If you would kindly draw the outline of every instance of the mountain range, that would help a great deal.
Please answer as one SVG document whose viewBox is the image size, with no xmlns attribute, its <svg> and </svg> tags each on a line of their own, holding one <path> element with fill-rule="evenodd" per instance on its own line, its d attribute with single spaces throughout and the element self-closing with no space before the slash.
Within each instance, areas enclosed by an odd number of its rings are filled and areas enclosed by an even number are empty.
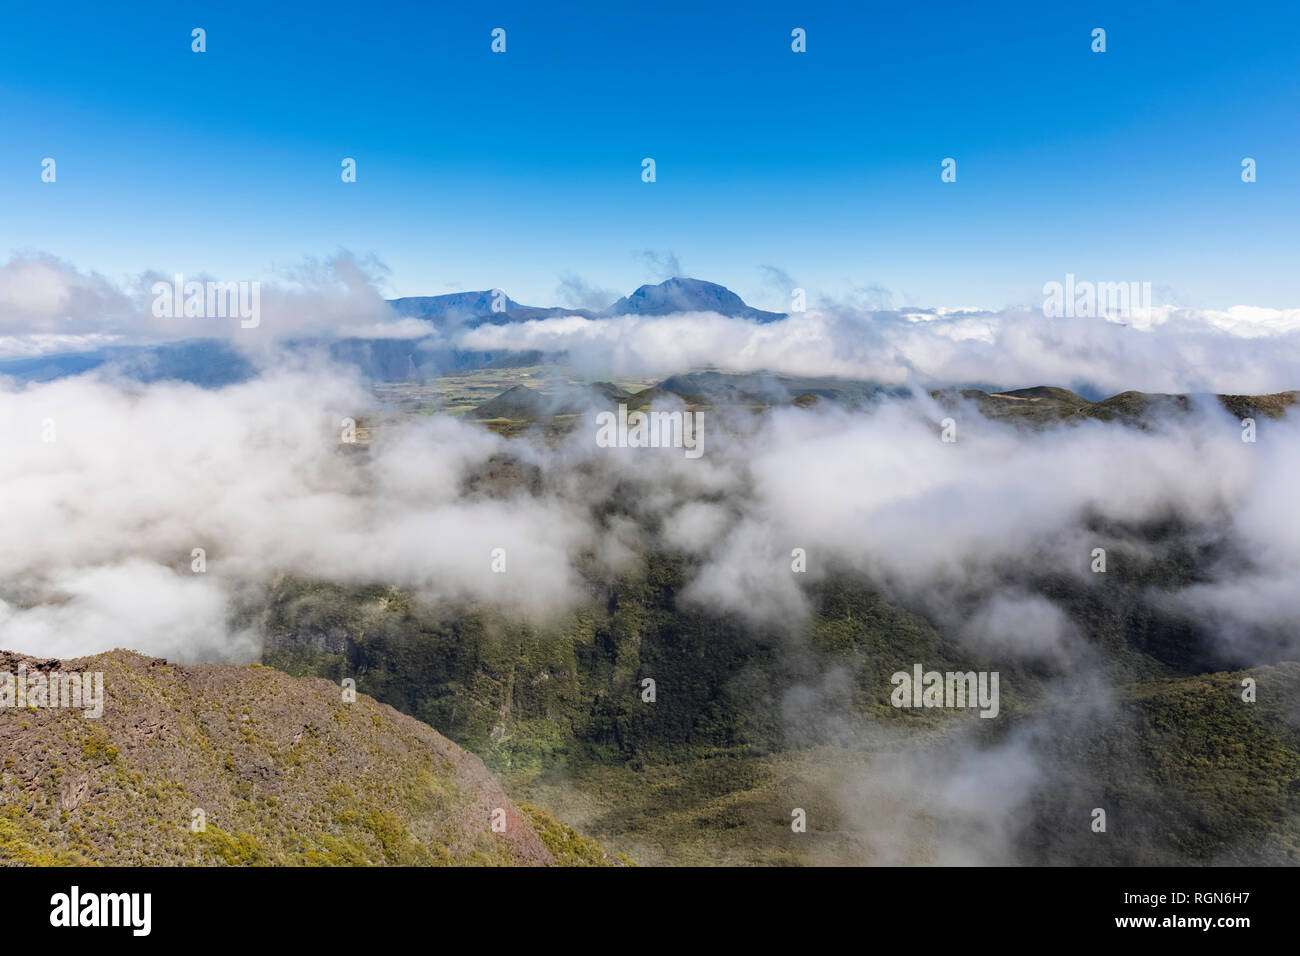
<svg viewBox="0 0 1300 956">
<path fill-rule="evenodd" d="M 500 290 L 455 293 L 435 296 L 407 297 L 387 300 L 400 317 L 460 321 L 470 325 L 483 323 L 500 324 L 566 315 L 577 315 L 589 318 L 605 318 L 626 315 L 646 315 L 655 316 L 688 312 L 709 312 L 761 322 L 770 322 L 785 318 L 786 314 L 760 310 L 747 305 L 739 296 L 722 285 L 694 278 L 674 277 L 654 285 L 642 285 L 630 295 L 621 297 L 605 309 L 597 312 L 585 309 L 525 306 L 511 299 Z"/>
<path fill-rule="evenodd" d="M 451 371 L 490 367 L 497 363 L 517 364 L 517 353 L 505 351 L 470 351 L 449 347 L 432 333 L 487 324 L 504 324 L 568 315 L 597 319 L 628 315 L 658 316 L 680 312 L 711 312 L 765 323 L 780 320 L 786 315 L 752 308 L 737 295 L 719 284 L 691 278 L 672 278 L 656 285 L 644 285 L 601 311 L 521 305 L 498 289 L 389 299 L 395 318 L 415 318 L 431 322 L 429 338 L 337 338 L 305 337 L 285 343 L 290 352 L 322 350 L 334 361 L 356 367 L 364 378 L 376 381 L 398 381 L 437 376 Z M 45 382 L 100 368 L 132 381 L 181 381 L 215 388 L 254 378 L 256 366 L 228 339 L 197 339 L 152 345 L 128 345 L 0 360 L 0 376 L 23 382 Z M 524 364 L 536 364 L 542 357 L 534 354 Z"/>
</svg>

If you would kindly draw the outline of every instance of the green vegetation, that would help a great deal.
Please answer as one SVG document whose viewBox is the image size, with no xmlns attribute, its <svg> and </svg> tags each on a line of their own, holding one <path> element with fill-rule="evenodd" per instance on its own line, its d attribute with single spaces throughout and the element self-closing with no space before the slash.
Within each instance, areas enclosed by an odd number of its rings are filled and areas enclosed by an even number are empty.
<svg viewBox="0 0 1300 956">
<path fill-rule="evenodd" d="M 997 748 L 1036 726 L 1031 752 L 1045 782 L 1017 813 L 1016 858 L 1040 863 L 1292 862 L 1300 809 L 1300 739 L 1277 702 L 1296 700 L 1298 664 L 1256 669 L 1262 703 L 1240 702 L 1240 674 L 1207 673 L 1207 652 L 1190 623 L 1153 606 L 1147 589 L 1193 582 L 1203 557 L 1172 527 L 1102 530 L 1123 567 L 1102 594 L 1088 582 L 1038 579 L 1031 568 L 1014 569 L 1015 577 L 1059 603 L 1098 650 L 1099 672 L 1121 697 L 1084 720 L 1065 711 L 1090 709 L 1086 691 L 1065 702 L 1044 690 L 1056 676 L 1047 665 L 997 668 L 954 643 L 926 619 L 844 576 L 811 591 L 816 612 L 801 633 L 769 633 L 677 603 L 689 569 L 677 555 L 649 554 L 640 572 L 626 574 L 565 618 L 541 629 L 481 608 L 432 609 L 400 591 L 284 580 L 272 595 L 265 663 L 294 672 L 356 678 L 359 688 L 439 728 L 484 759 L 516 794 L 643 864 L 863 862 L 883 852 L 847 796 L 890 755 L 935 752 L 949 746 Z M 889 705 L 890 673 L 913 660 L 937 670 L 1001 670 L 1003 719 L 985 722 L 969 711 L 898 709 Z M 1096 805 L 1107 808 L 1112 840 L 1091 833 L 1088 815 Z M 939 850 L 919 839 L 901 861 L 933 863 Z M 866 818 L 885 820 L 910 808 L 872 803 Z M 796 806 L 808 811 L 808 833 L 793 835 L 789 815 Z M 1156 557 L 1127 544 L 1138 539 L 1163 541 Z M 655 680 L 656 702 L 642 701 L 642 678 Z"/>
<path fill-rule="evenodd" d="M 547 849 L 557 861 L 565 865 L 604 866 L 616 865 L 598 844 L 584 837 L 572 828 L 556 819 L 546 811 L 530 803 L 519 803 L 518 808 L 533 824 Z M 636 865 L 625 856 L 620 855 L 618 859 L 623 865 Z"/>
</svg>

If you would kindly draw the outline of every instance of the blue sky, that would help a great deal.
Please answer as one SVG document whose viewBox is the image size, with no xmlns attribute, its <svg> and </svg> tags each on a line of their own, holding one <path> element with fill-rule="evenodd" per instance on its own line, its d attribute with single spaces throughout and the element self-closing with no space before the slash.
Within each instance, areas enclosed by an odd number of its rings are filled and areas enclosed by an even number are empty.
<svg viewBox="0 0 1300 956">
<path fill-rule="evenodd" d="M 758 306 L 787 307 L 786 293 L 765 282 L 762 265 L 785 270 L 816 299 L 880 285 L 900 304 L 992 307 L 1041 300 L 1041 285 L 1070 273 L 1100 281 L 1152 281 L 1157 299 L 1197 306 L 1300 306 L 1295 230 L 1300 197 L 1300 16 L 1294 3 L 992 4 L 747 3 L 721 13 L 702 3 L 537 4 L 317 3 L 174 3 L 8 5 L 0 35 L 0 252 L 44 250 L 115 279 L 147 269 L 253 279 L 344 248 L 387 264 L 392 295 L 503 287 L 525 304 L 554 304 L 560 275 L 572 274 L 619 294 L 658 277 L 639 252 L 674 253 L 686 274 L 724 283 Z M 358 183 L 340 182 L 342 157 L 358 160 Z M 206 28 L 208 53 L 190 52 L 190 29 Z M 790 52 L 792 28 L 807 29 L 808 53 Z M 940 182 L 942 158 L 957 158 L 958 182 Z M 507 53 L 490 53 L 492 28 L 507 29 Z M 1257 159 L 1258 183 L 1241 183 L 1240 161 Z M 1107 53 L 1090 52 L 1092 28 L 1107 29 Z M 57 160 L 57 183 L 39 181 L 44 156 Z M 656 158 L 658 182 L 641 182 L 641 159 Z"/>
</svg>

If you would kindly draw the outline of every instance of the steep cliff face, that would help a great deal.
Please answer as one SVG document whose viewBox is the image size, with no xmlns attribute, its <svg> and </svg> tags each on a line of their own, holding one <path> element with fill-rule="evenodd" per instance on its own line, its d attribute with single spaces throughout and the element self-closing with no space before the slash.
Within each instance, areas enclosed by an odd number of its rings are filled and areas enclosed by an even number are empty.
<svg viewBox="0 0 1300 956">
<path fill-rule="evenodd" d="M 53 686 L 56 675 L 102 675 L 102 715 L 84 698 L 81 707 L 50 706 L 60 695 L 25 695 L 24 706 L 0 706 L 0 862 L 27 864 L 74 863 L 129 864 L 447 864 L 542 865 L 613 862 L 595 845 L 535 808 L 513 804 L 481 761 L 417 720 L 323 679 L 299 678 L 259 666 L 183 666 L 121 650 L 76 660 L 42 660 L 0 652 L 0 673 L 26 680 L 29 690 Z"/>
</svg>

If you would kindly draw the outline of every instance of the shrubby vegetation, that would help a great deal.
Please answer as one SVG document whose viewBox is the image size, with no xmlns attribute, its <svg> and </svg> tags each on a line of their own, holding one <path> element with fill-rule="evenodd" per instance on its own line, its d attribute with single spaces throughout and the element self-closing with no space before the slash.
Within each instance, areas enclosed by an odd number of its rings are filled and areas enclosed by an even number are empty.
<svg viewBox="0 0 1300 956">
<path fill-rule="evenodd" d="M 1158 608 L 1147 589 L 1193 581 L 1199 557 L 1171 535 L 1161 556 L 1099 593 L 1075 582 L 1022 577 L 1066 609 L 1097 654 L 1098 673 L 1118 695 L 1085 720 L 1064 711 L 1089 711 L 1090 701 L 1061 699 L 1062 675 L 1045 665 L 995 666 L 945 636 L 935 624 L 846 575 L 813 590 L 816 616 L 797 633 L 751 627 L 677 602 L 689 569 L 678 555 L 650 554 L 639 572 L 593 590 L 593 600 L 543 628 L 480 607 L 432 608 L 390 587 L 349 588 L 286 578 L 272 593 L 264 661 L 292 673 L 356 679 L 360 689 L 437 728 L 482 757 L 513 791 L 642 863 L 870 862 L 874 847 L 852 805 L 854 774 L 870 773 L 880 752 L 992 746 L 1027 735 L 1042 780 L 1018 815 L 1008 851 L 1016 861 L 1046 863 L 1293 862 L 1300 806 L 1300 740 L 1294 708 L 1300 664 L 1256 669 L 1261 703 L 1240 702 L 1240 673 L 1205 672 L 1216 663 L 1190 623 Z M 893 708 L 889 674 L 916 661 L 936 670 L 1001 670 L 1003 719 L 984 721 L 971 712 Z M 1090 832 L 1090 813 L 1097 805 L 1107 808 L 1109 840 Z M 809 810 L 809 833 L 792 835 L 789 811 L 796 806 Z M 656 701 L 643 702 L 641 679 L 655 679 Z M 913 861 L 926 862 L 928 850 L 918 845 Z"/>
</svg>

